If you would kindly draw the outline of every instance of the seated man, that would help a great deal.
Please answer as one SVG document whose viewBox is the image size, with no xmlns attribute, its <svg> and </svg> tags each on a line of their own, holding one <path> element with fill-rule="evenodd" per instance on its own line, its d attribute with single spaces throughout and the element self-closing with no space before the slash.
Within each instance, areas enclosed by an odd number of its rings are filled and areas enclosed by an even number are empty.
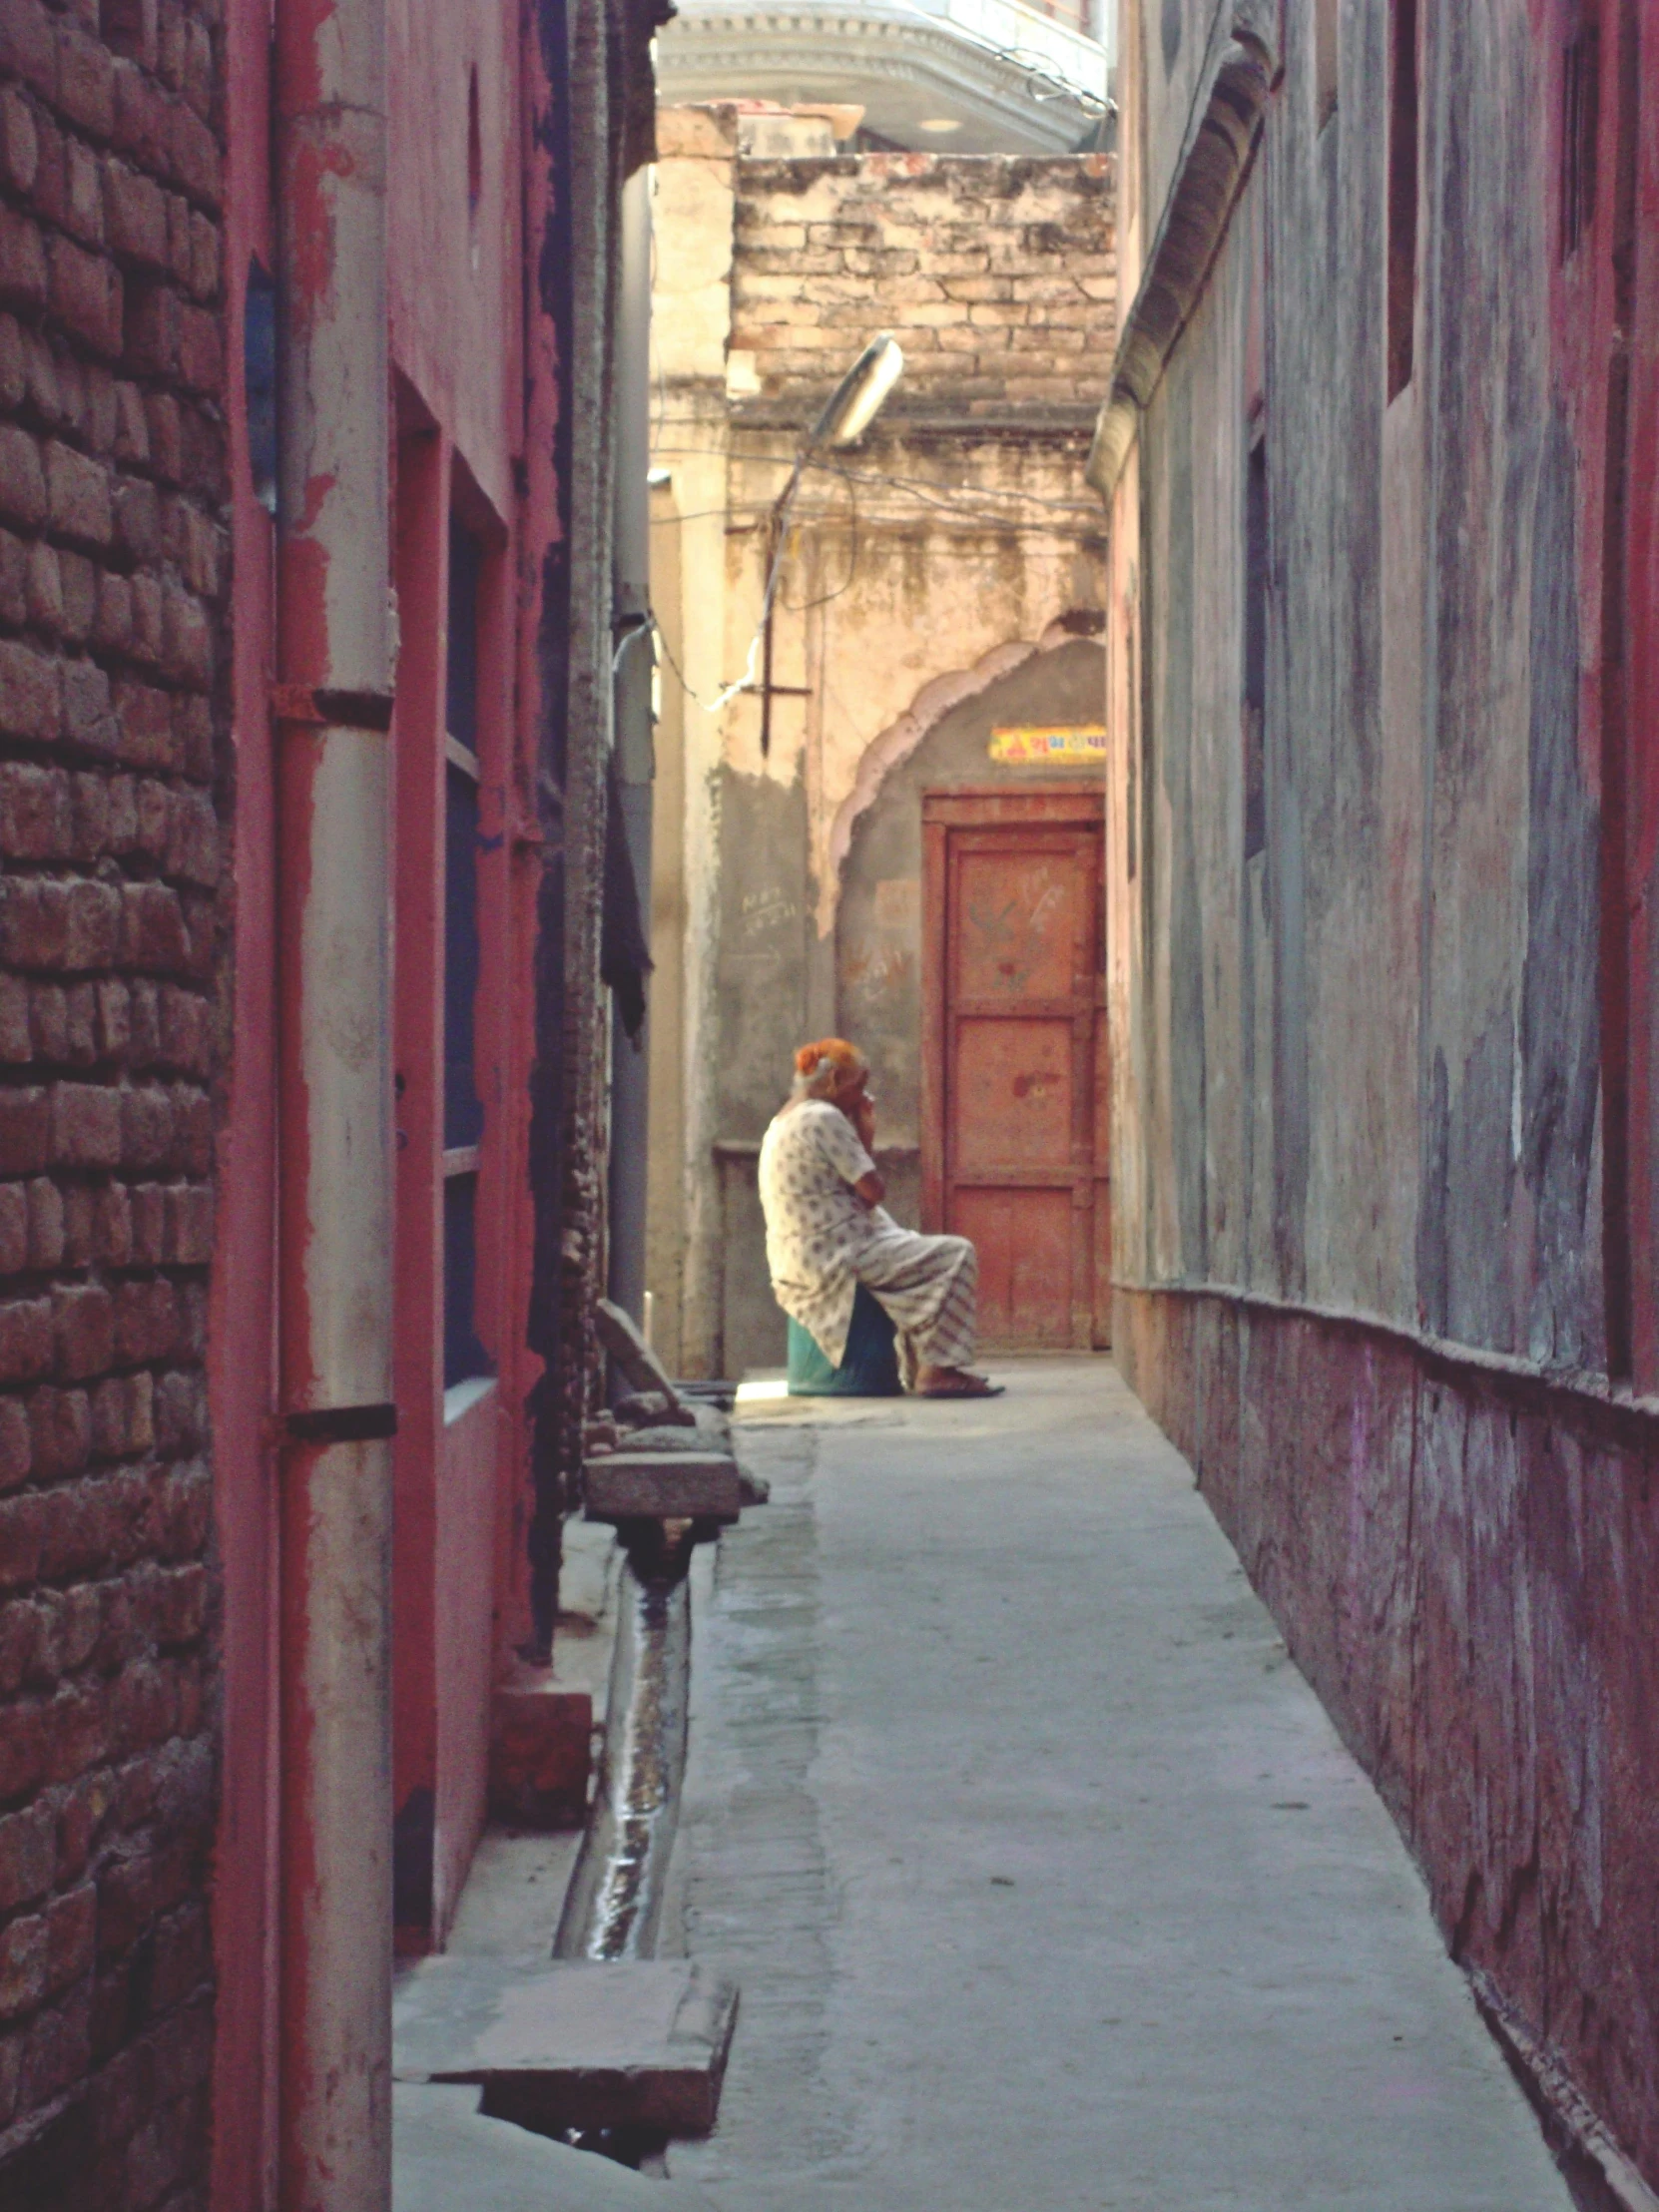
<svg viewBox="0 0 1659 2212">
<path fill-rule="evenodd" d="M 760 1154 L 759 1177 L 773 1287 L 780 1306 L 811 1334 L 834 1369 L 843 1359 L 857 1286 L 862 1283 L 892 1319 L 897 1331 L 905 1381 L 916 1394 L 938 1398 L 993 1395 L 998 1387 L 967 1369 L 974 1350 L 977 1257 L 972 1243 L 956 1236 L 923 1236 L 898 1227 L 880 1204 L 885 1190 L 869 1153 L 874 1123 L 867 1062 L 852 1044 L 832 1038 L 806 1045 L 797 1053 L 794 1094 L 769 1126 Z"/>
</svg>

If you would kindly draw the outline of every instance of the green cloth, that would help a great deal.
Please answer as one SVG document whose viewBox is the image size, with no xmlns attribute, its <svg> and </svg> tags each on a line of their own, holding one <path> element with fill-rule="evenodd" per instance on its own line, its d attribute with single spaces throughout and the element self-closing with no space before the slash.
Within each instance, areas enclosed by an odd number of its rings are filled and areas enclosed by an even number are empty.
<svg viewBox="0 0 1659 2212">
<path fill-rule="evenodd" d="M 850 1325 L 841 1367 L 833 1368 L 809 1331 L 792 1318 L 789 1323 L 788 1389 L 791 1396 L 844 1395 L 857 1396 L 887 1396 L 901 1394 L 894 1323 L 871 1293 L 861 1283 L 856 1287 Z"/>
</svg>

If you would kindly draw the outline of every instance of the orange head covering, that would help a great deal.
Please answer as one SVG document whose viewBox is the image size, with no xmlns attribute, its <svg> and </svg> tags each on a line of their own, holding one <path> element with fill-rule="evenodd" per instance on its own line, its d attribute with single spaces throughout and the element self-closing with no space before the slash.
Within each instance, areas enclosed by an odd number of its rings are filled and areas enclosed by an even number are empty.
<svg viewBox="0 0 1659 2212">
<path fill-rule="evenodd" d="M 864 1055 L 854 1046 L 842 1039 L 830 1037 L 802 1046 L 795 1055 L 796 1080 L 795 1095 L 836 1102 L 854 1091 L 867 1075 L 869 1067 Z"/>
</svg>

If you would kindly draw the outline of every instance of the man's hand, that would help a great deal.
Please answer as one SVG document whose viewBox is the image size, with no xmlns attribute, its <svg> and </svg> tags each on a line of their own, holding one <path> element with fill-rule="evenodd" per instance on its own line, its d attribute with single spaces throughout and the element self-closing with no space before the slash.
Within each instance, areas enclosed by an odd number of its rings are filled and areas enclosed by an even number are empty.
<svg viewBox="0 0 1659 2212">
<path fill-rule="evenodd" d="M 881 1203 L 884 1197 L 884 1184 L 878 1172 L 872 1170 L 863 1176 L 852 1186 L 855 1195 L 867 1208 L 873 1208 Z"/>
</svg>

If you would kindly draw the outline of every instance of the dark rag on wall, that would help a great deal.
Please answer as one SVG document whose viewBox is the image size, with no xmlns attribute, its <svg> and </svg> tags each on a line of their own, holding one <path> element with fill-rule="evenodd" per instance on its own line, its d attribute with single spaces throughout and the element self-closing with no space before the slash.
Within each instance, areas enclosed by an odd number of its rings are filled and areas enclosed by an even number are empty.
<svg viewBox="0 0 1659 2212">
<path fill-rule="evenodd" d="M 646 1010 L 646 977 L 653 965 L 643 923 L 640 897 L 624 822 L 619 778 L 614 753 L 607 765 L 607 810 L 601 926 L 601 977 L 615 995 L 618 1012 L 631 1043 L 639 1041 Z"/>
</svg>

